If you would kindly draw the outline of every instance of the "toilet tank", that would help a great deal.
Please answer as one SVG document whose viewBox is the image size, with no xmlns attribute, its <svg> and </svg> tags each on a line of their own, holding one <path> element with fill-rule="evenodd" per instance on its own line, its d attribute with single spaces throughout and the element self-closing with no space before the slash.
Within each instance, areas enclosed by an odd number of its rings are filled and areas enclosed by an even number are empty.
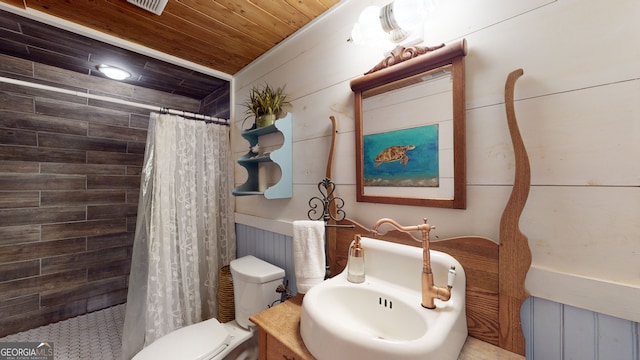
<svg viewBox="0 0 640 360">
<path fill-rule="evenodd" d="M 282 283 L 285 273 L 283 269 L 250 255 L 230 261 L 230 268 L 232 276 L 234 291 L 235 314 L 237 323 L 244 328 L 248 328 L 251 324 L 249 317 L 254 315 L 264 310 L 273 305 L 280 300 L 280 294 L 276 292 L 276 288 Z"/>
</svg>

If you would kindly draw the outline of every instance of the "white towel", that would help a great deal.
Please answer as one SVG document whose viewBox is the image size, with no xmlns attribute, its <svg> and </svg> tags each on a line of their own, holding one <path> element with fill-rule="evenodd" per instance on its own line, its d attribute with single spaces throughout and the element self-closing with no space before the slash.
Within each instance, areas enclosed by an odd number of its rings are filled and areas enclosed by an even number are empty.
<svg viewBox="0 0 640 360">
<path fill-rule="evenodd" d="M 293 221 L 293 246 L 294 264 L 297 288 L 298 293 L 305 293 L 313 286 L 324 280 L 326 263 L 324 243 L 325 241 L 325 225 L 323 221 L 300 220 Z"/>
</svg>

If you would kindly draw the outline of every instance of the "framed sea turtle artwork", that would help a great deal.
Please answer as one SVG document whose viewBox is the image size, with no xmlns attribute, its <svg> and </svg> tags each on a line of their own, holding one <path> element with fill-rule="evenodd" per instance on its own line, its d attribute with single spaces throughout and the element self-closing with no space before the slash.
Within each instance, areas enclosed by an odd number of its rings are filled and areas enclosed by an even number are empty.
<svg viewBox="0 0 640 360">
<path fill-rule="evenodd" d="M 439 187 L 438 124 L 366 135 L 363 139 L 363 154 L 364 186 L 411 187 Z"/>
<path fill-rule="evenodd" d="M 430 47 L 397 48 L 384 60 L 365 75 L 350 82 L 354 95 L 356 145 L 356 197 L 358 202 L 372 202 L 462 209 L 466 207 L 465 107 L 464 92 L 464 57 L 466 53 L 466 43 L 464 39 L 455 43 Z"/>
</svg>

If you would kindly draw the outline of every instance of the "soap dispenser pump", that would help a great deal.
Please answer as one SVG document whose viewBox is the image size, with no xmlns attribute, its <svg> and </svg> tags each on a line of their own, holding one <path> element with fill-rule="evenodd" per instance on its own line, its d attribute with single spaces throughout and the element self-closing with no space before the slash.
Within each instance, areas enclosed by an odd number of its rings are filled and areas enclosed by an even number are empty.
<svg viewBox="0 0 640 360">
<path fill-rule="evenodd" d="M 365 278 L 364 250 L 361 245 L 361 235 L 355 235 L 353 243 L 349 250 L 348 265 L 348 269 L 347 280 L 353 283 L 363 283 L 365 280 Z"/>
</svg>

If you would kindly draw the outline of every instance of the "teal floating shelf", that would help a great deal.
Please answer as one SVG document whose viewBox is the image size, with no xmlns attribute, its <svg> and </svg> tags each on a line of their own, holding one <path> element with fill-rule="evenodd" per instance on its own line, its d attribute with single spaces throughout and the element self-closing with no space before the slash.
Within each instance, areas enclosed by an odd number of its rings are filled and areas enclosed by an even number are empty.
<svg viewBox="0 0 640 360">
<path fill-rule="evenodd" d="M 279 132 L 283 134 L 283 143 L 281 147 L 264 156 L 254 156 L 255 154 L 250 152 L 238 158 L 237 162 L 247 170 L 248 176 L 247 181 L 243 184 L 235 188 L 232 193 L 236 196 L 261 195 L 269 199 L 288 198 L 292 198 L 292 117 L 291 113 L 287 113 L 285 117 L 279 119 L 272 125 L 242 132 L 241 134 L 249 143 L 251 147 L 259 144 L 259 138 L 264 135 Z M 279 181 L 277 183 L 263 191 L 259 191 L 258 167 L 260 163 L 265 163 L 270 162 L 275 164 L 280 168 L 281 174 Z"/>
</svg>

